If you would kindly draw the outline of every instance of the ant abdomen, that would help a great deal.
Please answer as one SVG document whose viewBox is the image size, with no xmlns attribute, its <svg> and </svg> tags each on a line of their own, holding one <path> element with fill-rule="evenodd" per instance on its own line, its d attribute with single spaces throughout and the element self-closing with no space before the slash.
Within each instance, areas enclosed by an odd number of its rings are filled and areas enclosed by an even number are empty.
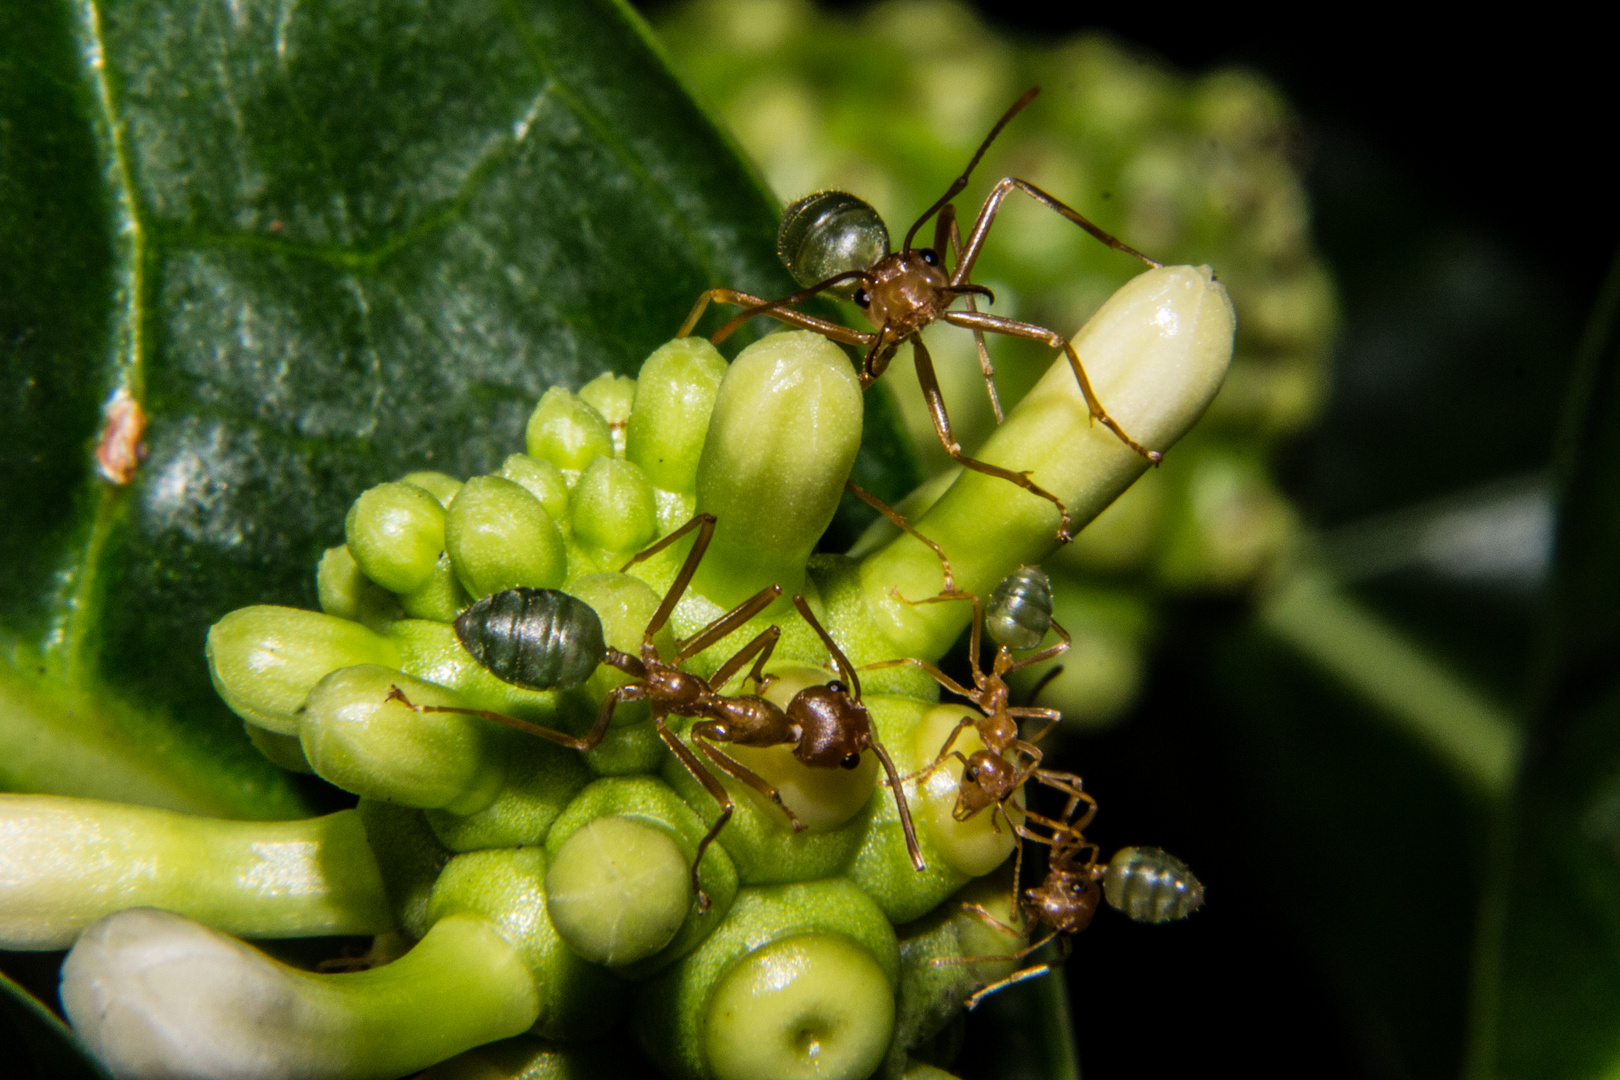
<svg viewBox="0 0 1620 1080">
<path fill-rule="evenodd" d="M 1108 904 L 1138 922 L 1161 923 L 1183 918 L 1203 905 L 1205 889 L 1185 863 L 1161 849 L 1149 847 L 1126 847 L 1117 852 L 1110 861 L 1103 877 L 1103 891 Z"/>
<path fill-rule="evenodd" d="M 469 606 L 453 623 L 462 646 L 496 678 L 525 689 L 546 690 L 576 686 L 590 677 L 602 660 L 606 650 L 600 617 L 588 604 L 568 594 L 552 589 L 517 587 L 492 593 Z"/>
<path fill-rule="evenodd" d="M 798 199 L 785 210 L 778 233 L 777 254 L 799 285 L 810 287 L 839 274 L 871 267 L 890 252 L 888 229 L 875 209 L 868 203 L 847 192 L 826 190 Z M 848 298 L 860 284 L 852 279 L 830 287 L 828 291 Z"/>
<path fill-rule="evenodd" d="M 1007 576 L 990 595 L 985 617 L 985 627 L 988 634 L 998 645 L 1020 650 L 1033 648 L 1041 642 L 1052 623 L 1053 605 L 1050 580 L 1040 568 L 1025 566 Z"/>
</svg>

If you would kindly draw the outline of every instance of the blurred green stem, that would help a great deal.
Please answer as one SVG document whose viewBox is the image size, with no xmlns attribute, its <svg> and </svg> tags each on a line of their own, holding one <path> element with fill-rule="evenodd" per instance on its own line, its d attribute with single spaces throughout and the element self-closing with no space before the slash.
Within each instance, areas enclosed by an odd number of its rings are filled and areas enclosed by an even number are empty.
<svg viewBox="0 0 1620 1080">
<path fill-rule="evenodd" d="M 1439 756 L 1469 786 L 1494 802 L 1509 792 L 1522 749 L 1522 736 L 1513 717 L 1456 676 L 1446 665 L 1345 592 L 1336 581 L 1315 564 L 1299 559 L 1280 568 L 1259 597 L 1258 616 L 1261 624 L 1311 662 L 1372 703 Z"/>
</svg>

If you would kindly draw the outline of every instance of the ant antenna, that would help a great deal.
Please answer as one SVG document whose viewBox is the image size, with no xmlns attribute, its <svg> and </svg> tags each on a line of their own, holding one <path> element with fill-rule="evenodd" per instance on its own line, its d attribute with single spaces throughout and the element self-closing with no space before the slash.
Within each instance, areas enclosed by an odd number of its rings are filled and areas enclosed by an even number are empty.
<svg viewBox="0 0 1620 1080">
<path fill-rule="evenodd" d="M 951 185 L 945 194 L 923 213 L 906 234 L 902 250 L 911 251 L 912 240 L 921 226 L 962 191 L 968 184 L 970 175 L 997 136 L 1010 120 L 1033 100 L 1041 91 L 1037 85 L 1025 92 L 1001 117 L 983 141 L 964 171 Z"/>
</svg>

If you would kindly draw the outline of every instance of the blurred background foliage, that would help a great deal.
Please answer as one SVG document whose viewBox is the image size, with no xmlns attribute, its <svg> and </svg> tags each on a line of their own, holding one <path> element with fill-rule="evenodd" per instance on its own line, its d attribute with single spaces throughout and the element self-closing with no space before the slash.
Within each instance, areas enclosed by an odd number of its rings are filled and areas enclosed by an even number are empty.
<svg viewBox="0 0 1620 1080">
<path fill-rule="evenodd" d="M 1605 1013 L 1610 915 L 1556 920 L 1508 889 L 1543 876 L 1526 852 L 1561 836 L 1514 785 L 1529 716 L 1548 729 L 1546 607 L 1557 525 L 1553 443 L 1581 333 L 1620 231 L 1597 181 L 1580 94 L 1593 77 L 1540 49 L 1549 31 L 1529 29 L 1520 43 L 1449 26 L 1445 35 L 1383 34 L 1375 20 L 1311 42 L 1236 16 L 1088 11 L 1062 14 L 921 0 L 821 7 L 794 0 L 645 5 L 680 70 L 785 202 L 818 188 L 844 187 L 874 202 L 896 238 L 951 180 L 1000 111 L 1031 84 L 1044 94 L 1008 128 L 957 205 L 965 221 L 999 175 L 1026 177 L 1158 259 L 1214 264 L 1238 305 L 1240 334 L 1231 380 L 1197 432 L 1048 566 L 1077 645 L 1041 698 L 1066 710 L 1062 763 L 1082 771 L 1102 804 L 1101 843 L 1157 842 L 1189 858 L 1211 887 L 1211 914 L 1174 928 L 1100 927 L 1084 937 L 1068 970 L 1083 1073 L 1099 1077 L 1139 1073 L 1142 1047 L 1172 1051 L 1183 1068 L 1241 1061 L 1252 1075 L 1313 1070 L 1330 1076 L 1589 1075 L 1611 1061 L 1615 1019 L 1545 1024 L 1562 1011 Z M 1069 332 L 1136 267 L 1037 206 L 1008 201 L 975 276 L 996 290 L 996 310 Z M 968 335 L 930 338 L 955 423 L 977 435 L 993 422 Z M 907 364 L 890 374 L 926 468 L 944 467 Z M 1000 340 L 992 347 L 1004 400 L 1016 400 L 1045 360 Z M 1598 873 L 1578 851 L 1546 894 Z M 1008 1057 L 976 1059 L 963 1075 L 1011 1076 Z M 1526 969 L 1522 941 L 1558 940 Z M 1602 369 L 1602 326 L 1590 332 L 1590 370 Z M 1531 781 L 1545 750 L 1531 731 Z"/>
</svg>

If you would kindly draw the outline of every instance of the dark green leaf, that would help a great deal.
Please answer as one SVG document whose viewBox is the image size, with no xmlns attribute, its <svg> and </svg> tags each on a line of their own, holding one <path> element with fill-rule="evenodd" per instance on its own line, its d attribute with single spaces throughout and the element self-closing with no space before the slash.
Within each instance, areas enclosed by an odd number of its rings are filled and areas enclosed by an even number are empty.
<svg viewBox="0 0 1620 1080">
<path fill-rule="evenodd" d="M 212 812 L 270 816 L 298 812 L 293 788 L 253 752 L 210 688 L 201 650 L 206 627 L 230 609 L 258 601 L 314 606 L 313 567 L 321 549 L 341 540 L 345 508 L 364 487 L 421 467 L 466 475 L 490 469 L 517 447 L 532 402 L 552 383 L 577 386 L 603 370 L 633 373 L 649 351 L 671 336 L 702 289 L 723 284 L 773 296 L 792 288 L 771 253 L 777 208 L 668 72 L 638 19 L 615 0 L 340 0 L 294 5 L 42 0 L 0 9 L 0 466 L 8 484 L 0 531 L 0 668 L 0 786 L 135 799 Z M 104 403 L 122 387 L 146 408 L 149 456 L 127 488 L 97 479 L 92 460 Z M 879 477 L 872 485 L 893 498 L 910 480 Z"/>
<path fill-rule="evenodd" d="M 0 1046 L 6 1068 L 5 1074 L 13 1080 L 107 1080 L 107 1075 L 90 1057 L 66 1025 L 47 1008 L 6 976 L 0 973 Z"/>
<path fill-rule="evenodd" d="M 1544 631 L 1540 709 L 1516 798 L 1504 815 L 1493 863 L 1497 873 L 1478 950 L 1472 1076 L 1519 1078 L 1578 1078 L 1611 1074 L 1620 1062 L 1620 557 L 1620 317 L 1620 267 L 1617 261 L 1587 336 L 1572 387 L 1561 449 L 1561 503 L 1554 578 Z"/>
</svg>

